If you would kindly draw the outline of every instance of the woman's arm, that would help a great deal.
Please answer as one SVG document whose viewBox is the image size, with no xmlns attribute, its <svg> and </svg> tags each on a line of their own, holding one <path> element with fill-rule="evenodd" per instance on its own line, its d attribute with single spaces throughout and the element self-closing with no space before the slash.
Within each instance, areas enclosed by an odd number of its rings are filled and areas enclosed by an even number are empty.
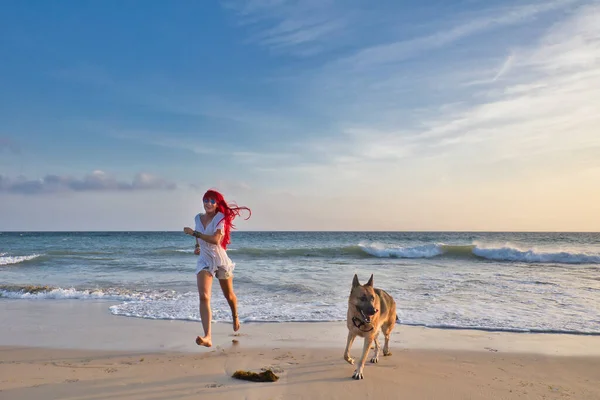
<svg viewBox="0 0 600 400">
<path fill-rule="evenodd" d="M 211 235 L 203 234 L 197 231 L 192 231 L 192 236 L 196 236 L 195 237 L 205 241 L 212 244 L 219 245 L 223 235 L 221 231 L 217 230 L 214 235 Z"/>
<path fill-rule="evenodd" d="M 188 227 L 184 227 L 184 233 L 195 237 L 205 241 L 209 243 L 217 245 L 220 244 L 223 235 L 221 231 L 222 230 L 217 230 L 214 235 L 211 235 L 203 234 Z"/>
</svg>

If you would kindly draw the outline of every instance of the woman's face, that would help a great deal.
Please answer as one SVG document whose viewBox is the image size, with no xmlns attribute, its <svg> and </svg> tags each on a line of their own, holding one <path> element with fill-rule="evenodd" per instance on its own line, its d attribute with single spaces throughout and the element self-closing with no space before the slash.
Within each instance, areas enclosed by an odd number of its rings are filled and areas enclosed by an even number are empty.
<svg viewBox="0 0 600 400">
<path fill-rule="evenodd" d="M 203 199 L 204 208 L 207 213 L 211 213 L 216 211 L 216 199 L 212 198 L 207 198 Z"/>
</svg>

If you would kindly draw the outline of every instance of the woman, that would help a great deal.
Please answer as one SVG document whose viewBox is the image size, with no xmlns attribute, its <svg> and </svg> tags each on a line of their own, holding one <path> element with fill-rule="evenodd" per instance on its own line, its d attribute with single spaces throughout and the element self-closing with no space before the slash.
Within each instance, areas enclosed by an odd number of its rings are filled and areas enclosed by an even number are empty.
<svg viewBox="0 0 600 400">
<path fill-rule="evenodd" d="M 219 281 L 222 291 L 231 309 L 234 331 L 239 331 L 240 323 L 237 311 L 237 299 L 233 289 L 233 272 L 235 265 L 228 256 L 226 250 L 230 240 L 230 231 L 235 226 L 231 223 L 235 217 L 240 215 L 241 210 L 247 210 L 250 214 L 246 219 L 250 218 L 251 210 L 246 207 L 239 207 L 235 204 L 229 205 L 218 191 L 208 190 L 203 197 L 204 208 L 206 212 L 195 217 L 195 230 L 185 226 L 184 233 L 196 237 L 195 253 L 198 257 L 196 271 L 200 305 L 200 315 L 205 335 L 196 337 L 196 344 L 208 347 L 212 347 L 211 330 L 211 322 L 212 316 L 210 303 L 213 278 L 216 276 Z"/>
</svg>

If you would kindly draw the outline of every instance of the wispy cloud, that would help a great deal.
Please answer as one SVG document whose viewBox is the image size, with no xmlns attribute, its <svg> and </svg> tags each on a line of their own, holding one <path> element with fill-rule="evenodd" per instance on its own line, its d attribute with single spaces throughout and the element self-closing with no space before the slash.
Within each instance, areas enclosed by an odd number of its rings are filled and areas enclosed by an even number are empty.
<svg viewBox="0 0 600 400">
<path fill-rule="evenodd" d="M 483 32 L 528 21 L 543 13 L 558 9 L 575 2 L 577 0 L 556 0 L 552 1 L 515 6 L 507 9 L 493 10 L 494 15 L 485 15 L 475 17 L 444 30 L 416 38 L 401 40 L 364 49 L 351 56 L 337 62 L 350 65 L 354 68 L 364 68 L 371 66 L 398 62 L 422 53 L 444 46 L 473 35 Z M 484 13 L 489 14 L 490 10 Z"/>
<path fill-rule="evenodd" d="M 299 56 L 310 56 L 324 51 L 348 29 L 351 23 L 353 14 L 350 9 L 330 0 L 309 0 L 301 1 L 279 0 L 243 0 L 221 2 L 226 8 L 235 12 L 241 25 L 248 27 L 252 30 L 250 41 L 254 42 L 278 52 L 284 52 Z"/>
<path fill-rule="evenodd" d="M 423 132 L 421 137 L 473 136 L 494 129 L 504 137 L 521 136 L 521 142 L 536 137 L 550 139 L 541 148 L 555 148 L 561 139 L 573 143 L 579 135 L 600 144 L 600 135 L 590 135 L 592 124 L 600 118 L 593 105 L 600 103 L 600 92 L 596 89 L 600 84 L 600 25 L 596 23 L 600 17 L 600 6 L 581 7 L 573 16 L 551 28 L 534 46 L 520 49 L 518 57 L 509 59 L 513 70 L 504 85 L 494 87 L 485 94 L 473 93 L 481 102 L 462 110 L 448 114 L 432 123 L 430 129 Z M 506 140 L 507 144 L 514 145 L 514 141 Z M 593 144 L 586 141 L 583 145 Z"/>
<path fill-rule="evenodd" d="M 492 83 L 495 76 L 497 81 L 509 72 L 514 61 L 520 54 L 501 61 L 499 54 L 516 53 L 513 47 L 526 46 L 535 36 L 528 37 L 517 42 L 508 34 L 505 40 L 502 35 L 509 29 L 526 25 L 535 26 L 531 31 L 539 32 L 544 22 L 535 21 L 544 14 L 554 13 L 543 21 L 559 17 L 578 2 L 575 0 L 557 0 L 549 2 L 537 2 L 524 5 L 479 8 L 468 16 L 451 14 L 444 20 L 432 25 L 435 31 L 410 38 L 406 32 L 393 38 L 379 37 L 379 44 L 364 47 L 350 55 L 337 55 L 321 68 L 312 73 L 310 81 L 303 84 L 311 100 L 317 103 L 314 108 L 336 122 L 342 132 L 349 128 L 365 128 L 383 131 L 390 131 L 401 125 L 404 131 L 431 117 L 433 108 L 444 106 L 448 103 L 472 102 L 470 90 L 477 88 L 463 88 L 470 83 Z M 499 31 L 498 39 L 490 42 L 490 38 L 480 38 L 481 33 Z M 469 37 L 468 47 L 448 46 Z"/>
<path fill-rule="evenodd" d="M 127 191 L 150 190 L 172 190 L 176 188 L 175 184 L 164 179 L 148 173 L 138 173 L 131 182 L 122 182 L 102 171 L 95 171 L 79 179 L 68 176 L 48 175 L 41 179 L 33 180 L 29 180 L 24 177 L 20 177 L 13 179 L 0 175 L 0 192 L 29 195 L 68 192 L 105 191 Z"/>
<path fill-rule="evenodd" d="M 496 81 L 510 70 L 514 60 L 514 54 L 510 54 L 506 59 L 496 74 L 492 79 L 491 81 L 494 82 Z"/>
<path fill-rule="evenodd" d="M 517 57 L 513 60 L 510 74 L 504 77 L 502 85 L 493 84 L 488 92 L 476 92 L 472 94 L 479 102 L 454 112 L 442 114 L 431 122 L 428 129 L 421 131 L 414 136 L 415 140 L 432 148 L 445 165 L 479 166 L 489 174 L 490 170 L 482 167 L 493 165 L 501 169 L 511 166 L 516 169 L 504 172 L 506 178 L 514 177 L 525 178 L 525 172 L 541 176 L 598 167 L 600 163 L 600 137 L 597 133 L 597 128 L 600 124 L 600 116 L 595 105 L 600 103 L 600 93 L 596 88 L 600 87 L 600 25 L 596 23 L 600 18 L 600 6 L 581 7 L 571 17 L 553 26 L 534 46 L 521 48 Z"/>
<path fill-rule="evenodd" d="M 497 56 L 475 57 L 453 66 L 452 74 L 439 75 L 433 70 L 423 71 L 406 69 L 399 65 L 399 72 L 387 70 L 382 73 L 388 81 L 398 73 L 398 84 L 375 86 L 383 71 L 372 63 L 368 69 L 352 70 L 351 65 L 337 70 L 328 65 L 311 88 L 311 98 L 324 98 L 334 105 L 328 108 L 338 122 L 336 134 L 311 142 L 307 145 L 313 151 L 327 156 L 328 164 L 343 163 L 348 168 L 371 175 L 375 169 L 391 174 L 401 160 L 411 160 L 415 173 L 420 173 L 420 168 L 453 170 L 463 176 L 492 173 L 489 169 L 512 165 L 542 173 L 563 164 L 564 171 L 600 164 L 600 137 L 597 133 L 600 117 L 596 105 L 600 102 L 600 44 L 600 7 L 596 4 L 580 6 L 555 18 L 560 22 L 546 28 L 541 35 L 518 43 L 496 44 L 498 53 L 510 54 L 495 70 L 489 66 L 497 62 Z M 498 24 L 515 23 L 571 2 L 555 2 L 544 5 L 527 7 L 492 20 L 470 24 L 450 37 L 456 38 Z M 402 52 L 385 56 L 383 52 L 369 62 L 396 61 L 407 54 Z M 478 85 L 466 85 L 469 76 L 476 77 Z M 431 81 L 415 79 L 422 74 L 430 77 Z M 355 62 L 368 61 L 365 52 Z M 315 175 L 323 175 L 323 168 L 314 168 Z M 425 43 L 442 43 L 433 39 L 429 36 Z M 429 105 L 419 103 L 420 97 L 429 100 Z M 401 91 L 399 85 L 407 85 L 406 93 Z M 439 102 L 447 97 L 452 102 Z M 507 171 L 504 177 L 514 176 Z"/>
</svg>

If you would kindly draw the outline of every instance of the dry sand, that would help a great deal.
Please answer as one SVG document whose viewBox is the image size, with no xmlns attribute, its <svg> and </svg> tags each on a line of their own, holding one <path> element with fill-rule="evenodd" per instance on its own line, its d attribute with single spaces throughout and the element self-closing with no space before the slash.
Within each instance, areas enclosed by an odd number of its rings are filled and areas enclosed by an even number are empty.
<svg viewBox="0 0 600 400">
<path fill-rule="evenodd" d="M 366 364 L 364 381 L 351 380 L 354 367 L 342 360 L 346 331 L 344 323 L 245 324 L 240 335 L 233 336 L 230 324 L 214 324 L 215 347 L 209 349 L 196 347 L 192 340 L 201 328 L 199 323 L 179 321 L 154 321 L 112 316 L 107 311 L 108 303 L 90 303 L 78 301 L 2 301 L 0 308 L 0 399 L 198 399 L 398 399 L 600 399 L 600 337 L 586 336 L 442 330 L 400 326 L 392 335 L 392 357 L 382 357 L 378 364 Z M 276 383 L 256 383 L 236 380 L 230 376 L 238 369 L 260 372 L 264 368 L 272 368 L 280 378 Z M 357 339 L 351 354 L 358 358 L 362 342 Z"/>
</svg>

